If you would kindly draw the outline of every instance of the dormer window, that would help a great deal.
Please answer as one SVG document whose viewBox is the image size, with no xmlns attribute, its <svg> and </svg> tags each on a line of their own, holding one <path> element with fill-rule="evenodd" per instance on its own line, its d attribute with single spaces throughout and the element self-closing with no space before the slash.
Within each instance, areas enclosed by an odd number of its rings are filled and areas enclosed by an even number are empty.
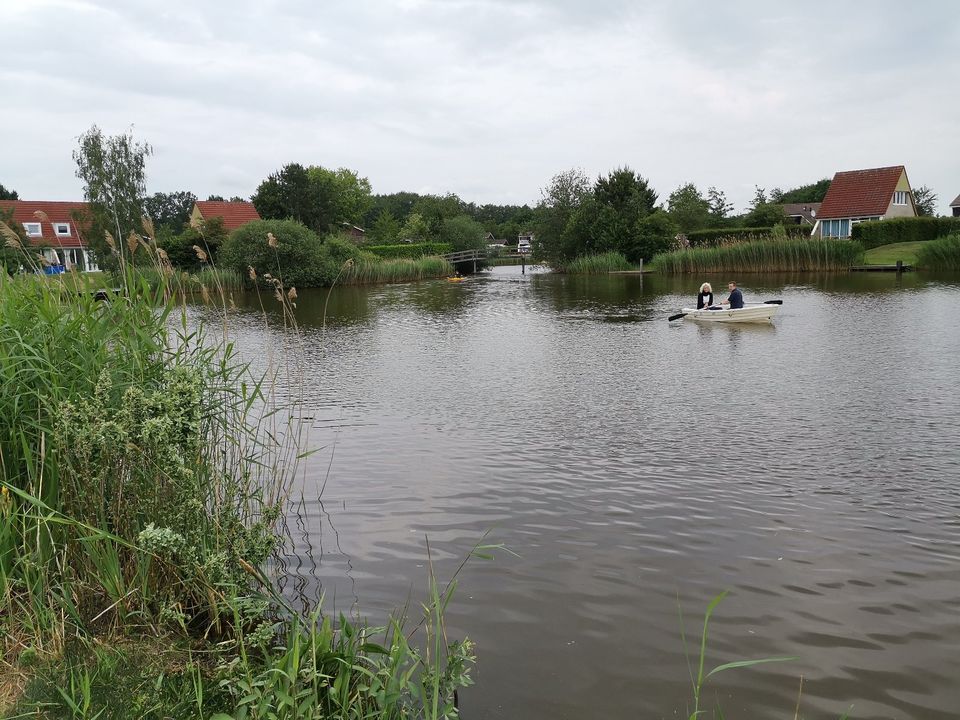
<svg viewBox="0 0 960 720">
<path fill-rule="evenodd" d="M 907 205 L 909 193 L 906 191 L 896 191 L 894 194 L 893 205 Z"/>
<path fill-rule="evenodd" d="M 41 223 L 37 222 L 36 223 L 31 222 L 23 224 L 26 233 L 28 237 L 41 237 L 42 235 Z"/>
<path fill-rule="evenodd" d="M 56 235 L 62 237 L 69 237 L 71 233 L 70 232 L 70 227 L 69 223 L 62 223 L 58 222 L 53 224 L 54 230 Z"/>
</svg>

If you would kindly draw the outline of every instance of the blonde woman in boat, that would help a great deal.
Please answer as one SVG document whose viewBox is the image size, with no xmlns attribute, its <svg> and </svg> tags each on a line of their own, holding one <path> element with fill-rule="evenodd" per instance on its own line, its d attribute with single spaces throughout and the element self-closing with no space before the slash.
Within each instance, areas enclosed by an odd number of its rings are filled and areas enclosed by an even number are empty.
<svg viewBox="0 0 960 720">
<path fill-rule="evenodd" d="M 713 303 L 713 292 L 710 283 L 705 282 L 700 287 L 697 299 L 697 310 L 710 307 Z"/>
</svg>

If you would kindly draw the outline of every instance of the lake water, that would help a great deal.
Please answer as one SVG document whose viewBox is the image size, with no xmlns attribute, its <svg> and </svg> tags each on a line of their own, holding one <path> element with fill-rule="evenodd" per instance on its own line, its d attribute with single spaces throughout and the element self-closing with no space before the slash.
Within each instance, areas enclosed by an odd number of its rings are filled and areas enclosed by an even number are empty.
<svg viewBox="0 0 960 720">
<path fill-rule="evenodd" d="M 960 716 L 960 415 L 957 393 L 960 367 L 960 280 L 889 274 L 740 277 L 746 300 L 784 299 L 773 326 L 718 326 L 665 320 L 694 299 L 701 278 L 525 276 L 508 266 L 458 284 L 435 282 L 300 293 L 298 312 L 305 373 L 301 386 L 316 454 L 305 464 L 303 519 L 292 531 L 298 549 L 286 562 L 300 589 L 325 591 L 327 608 L 357 609 L 376 622 L 409 597 L 422 599 L 427 582 L 425 537 L 429 538 L 439 576 L 448 577 L 483 534 L 516 552 L 467 563 L 449 614 L 450 632 L 477 641 L 476 685 L 460 694 L 463 718 L 683 718 L 691 696 L 679 612 L 695 645 L 703 612 L 713 595 L 729 589 L 711 627 L 708 665 L 758 656 L 797 655 L 796 661 L 721 674 L 708 683 L 707 703 L 720 702 L 727 717 L 793 717 L 802 676 L 801 715 L 835 719 L 851 708 L 857 718 L 955 718 Z M 252 312 L 240 319 L 240 346 L 253 355 L 282 344 L 282 332 Z"/>
</svg>

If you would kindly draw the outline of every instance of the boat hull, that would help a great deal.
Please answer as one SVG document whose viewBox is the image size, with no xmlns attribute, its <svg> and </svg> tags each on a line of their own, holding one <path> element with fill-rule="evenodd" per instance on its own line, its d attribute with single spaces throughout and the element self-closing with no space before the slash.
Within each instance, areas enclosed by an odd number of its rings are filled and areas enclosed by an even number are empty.
<svg viewBox="0 0 960 720">
<path fill-rule="evenodd" d="M 770 323 L 780 305 L 754 304 L 739 309 L 701 310 L 685 308 L 682 312 L 686 313 L 684 318 L 705 322 L 740 323 Z"/>
</svg>

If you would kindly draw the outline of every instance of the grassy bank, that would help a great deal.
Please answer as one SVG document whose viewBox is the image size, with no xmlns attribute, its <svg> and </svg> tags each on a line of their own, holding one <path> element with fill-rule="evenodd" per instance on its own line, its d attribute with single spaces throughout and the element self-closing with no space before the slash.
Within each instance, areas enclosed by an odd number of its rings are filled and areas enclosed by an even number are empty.
<svg viewBox="0 0 960 720">
<path fill-rule="evenodd" d="M 160 256 L 153 279 L 123 266 L 118 280 L 127 293 L 122 301 L 97 302 L 88 294 L 63 293 L 59 284 L 0 278 L 0 529 L 0 714 L 82 718 L 305 718 L 338 717 L 437 718 L 453 715 L 454 689 L 469 683 L 472 644 L 445 638 L 442 610 L 451 597 L 431 576 L 419 630 L 406 625 L 402 614 L 382 629 L 324 616 L 319 604 L 305 612 L 278 593 L 276 554 L 284 552 L 285 503 L 303 451 L 295 407 L 279 407 L 273 389 L 296 366 L 286 359 L 264 375 L 254 376 L 217 329 L 211 333 L 191 322 L 178 298 L 185 290 Z M 263 303 L 280 302 L 292 319 L 291 297 L 280 278 Z"/>
<path fill-rule="evenodd" d="M 917 265 L 924 270 L 937 271 L 960 271 L 960 234 L 955 234 L 924 243 L 917 251 Z"/>
<path fill-rule="evenodd" d="M 631 270 L 636 269 L 622 254 L 615 252 L 604 253 L 579 257 L 563 267 L 562 271 L 571 274 L 606 274 L 612 272 Z"/>
<path fill-rule="evenodd" d="M 657 255 L 650 264 L 656 272 L 678 274 L 775 272 L 828 271 L 842 271 L 862 261 L 863 249 L 859 244 L 846 240 L 796 239 L 770 239 L 710 248 L 696 248 Z"/>
<path fill-rule="evenodd" d="M 905 264 L 916 265 L 919 250 L 927 243 L 923 241 L 913 242 L 895 243 L 881 246 L 868 250 L 864 254 L 863 264 L 876 265 L 894 265 L 899 260 Z"/>
</svg>

